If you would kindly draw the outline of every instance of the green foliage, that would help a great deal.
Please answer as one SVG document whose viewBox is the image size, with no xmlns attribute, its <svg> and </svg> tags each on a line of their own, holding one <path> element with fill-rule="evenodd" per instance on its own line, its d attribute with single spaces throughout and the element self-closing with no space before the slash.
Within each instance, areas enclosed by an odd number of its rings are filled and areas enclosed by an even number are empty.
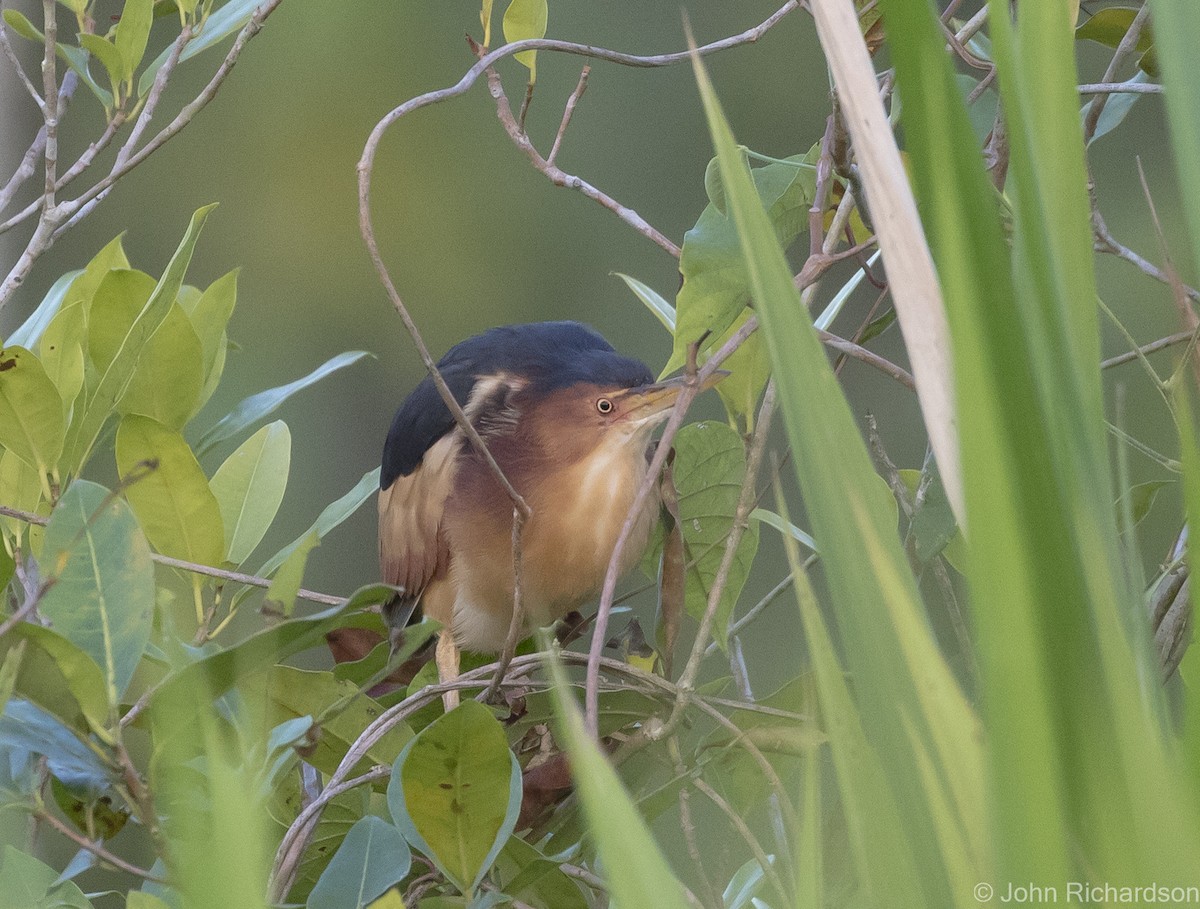
<svg viewBox="0 0 1200 909">
<path fill-rule="evenodd" d="M 350 830 L 308 899 L 307 909 L 362 909 L 407 875 L 411 862 L 411 856 L 406 842 L 397 828 L 378 817 L 368 816 L 359 820 Z"/>
<path fill-rule="evenodd" d="M 426 727 L 397 758 L 388 789 L 388 807 L 409 842 L 430 859 L 459 891 L 471 897 L 512 832 L 521 803 L 521 770 L 508 745 L 504 731 L 487 708 L 469 700 Z"/>
<path fill-rule="evenodd" d="M 511 0 L 503 18 L 503 29 L 506 42 L 511 42 L 544 37 L 547 29 L 548 11 L 548 0 Z M 530 70 L 529 83 L 534 84 L 537 78 L 536 51 L 524 51 L 514 55 L 516 59 Z M 490 4 L 486 21 L 490 22 Z"/>
</svg>

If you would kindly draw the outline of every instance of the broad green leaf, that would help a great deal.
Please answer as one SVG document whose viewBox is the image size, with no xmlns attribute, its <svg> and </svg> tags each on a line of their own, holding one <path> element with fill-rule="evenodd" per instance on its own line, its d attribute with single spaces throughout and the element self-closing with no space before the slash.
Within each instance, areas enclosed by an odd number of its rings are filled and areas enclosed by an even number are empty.
<svg viewBox="0 0 1200 909">
<path fill-rule="evenodd" d="M 149 546 L 129 507 L 105 488 L 89 481 L 75 480 L 56 506 L 46 531 L 40 563 L 42 577 L 52 585 L 39 602 L 39 609 L 57 631 L 89 654 L 104 672 L 108 702 L 116 706 L 126 690 L 150 637 L 155 600 L 155 579 Z"/>
<path fill-rule="evenodd" d="M 94 387 L 90 383 L 84 416 L 77 424 L 73 422 L 67 448 L 68 462 L 74 467 L 81 467 L 86 460 L 102 428 L 128 389 L 143 349 L 150 338 L 167 317 L 179 292 L 201 230 L 214 205 L 209 205 L 197 210 L 193 215 L 184 237 L 146 303 L 139 312 L 108 364 L 102 369 Z"/>
<path fill-rule="evenodd" d="M 1110 95 L 1100 115 L 1094 132 L 1088 146 L 1118 127 L 1124 120 L 1134 105 L 1143 95 L 1137 92 L 1117 92 Z M 1144 84 L 1151 81 L 1144 71 L 1140 71 L 1126 82 L 1131 85 Z M 1081 111 L 1081 115 L 1085 122 L 1092 105 L 1096 103 L 1094 98 L 1084 105 Z"/>
<path fill-rule="evenodd" d="M 654 907 L 658 909 L 687 909 L 688 903 L 668 863 L 613 769 L 586 733 L 579 710 L 571 697 L 561 665 L 553 658 L 549 664 L 554 683 L 554 699 L 564 744 L 570 757 L 572 773 L 601 862 L 604 876 L 615 905 L 626 907 Z"/>
<path fill-rule="evenodd" d="M 737 350 L 722 363 L 722 368 L 730 373 L 715 388 L 731 418 L 748 430 L 753 430 L 755 414 L 759 399 L 770 376 L 770 363 L 761 333 L 755 332 L 740 345 Z M 738 331 L 752 315 L 747 308 L 712 346 L 717 350 Z"/>
<path fill-rule="evenodd" d="M 685 603 L 688 613 L 698 620 L 706 610 L 710 590 L 724 555 L 725 542 L 731 530 L 745 472 L 745 451 L 741 437 L 727 425 L 711 421 L 705 421 L 684 426 L 673 441 L 676 453 L 673 471 L 679 498 L 680 525 L 683 533 L 685 561 L 688 566 Z M 740 540 L 718 610 L 712 633 L 722 648 L 726 647 L 729 618 L 753 563 L 758 544 L 758 524 L 750 523 Z M 656 563 L 662 546 L 658 540 L 650 556 Z"/>
<path fill-rule="evenodd" d="M 107 687 L 102 669 L 84 651 L 53 630 L 22 621 L 0 638 L 0 657 L 26 641 L 17 676 L 14 695 L 26 699 L 79 735 L 84 737 L 93 732 L 108 741 L 110 706 L 105 694 Z"/>
<path fill-rule="evenodd" d="M 138 355 L 135 368 L 126 390 L 117 403 L 118 412 L 142 414 L 176 429 L 182 428 L 195 410 L 204 380 L 203 354 L 200 341 L 184 309 L 177 303 L 173 303 Z M 89 352 L 98 372 L 109 368 L 155 288 L 155 279 L 143 273 L 129 270 L 113 270 L 100 284 L 92 305 L 89 338 Z"/>
<path fill-rule="evenodd" d="M 286 488 L 290 466 L 291 438 L 287 425 L 280 420 L 259 430 L 230 455 L 213 476 L 210 486 L 219 503 L 226 536 L 226 560 L 240 565 L 255 549 L 275 518 Z"/>
<path fill-rule="evenodd" d="M 125 909 L 170 909 L 170 905 L 157 896 L 143 891 L 130 891 L 127 896 Z"/>
<path fill-rule="evenodd" d="M 469 699 L 425 728 L 396 760 L 388 790 L 388 805 L 394 821 L 412 845 L 430 858 L 454 885 L 471 896 L 511 834 L 516 821 L 522 797 L 521 770 L 509 747 L 503 728 L 486 707 Z"/>
<path fill-rule="evenodd" d="M 1075 29 L 1075 38 L 1079 40 L 1091 40 L 1114 49 L 1121 43 L 1138 12 L 1138 8 L 1114 6 L 1099 10 L 1086 21 Z M 1148 22 L 1139 35 L 1136 50 L 1140 53 L 1145 53 L 1154 43 L 1154 34 Z"/>
<path fill-rule="evenodd" d="M 561 871 L 558 864 L 518 836 L 510 837 L 494 865 L 504 891 L 535 909 L 587 909 L 588 903 L 577 883 Z"/>
<path fill-rule="evenodd" d="M 1173 485 L 1173 481 L 1150 481 L 1138 484 L 1130 488 L 1123 498 L 1128 497 L 1133 527 L 1142 522 L 1152 509 L 1159 492 L 1165 487 Z M 1122 503 L 1118 500 L 1118 509 Z"/>
<path fill-rule="evenodd" d="M 31 41 L 40 43 L 44 41 L 44 37 L 41 33 L 24 14 L 17 10 L 5 8 L 2 14 L 4 22 L 17 34 Z"/>
<path fill-rule="evenodd" d="M 353 826 L 314 888 L 307 901 L 307 909 L 363 909 L 407 875 L 411 862 L 411 854 L 407 843 L 397 828 L 376 816 L 365 816 Z"/>
<path fill-rule="evenodd" d="M 733 221 L 710 202 L 692 229 L 685 234 L 680 261 L 683 284 L 676 299 L 676 326 L 673 353 L 663 371 L 663 376 L 685 365 L 689 346 L 709 333 L 702 344 L 702 351 L 712 349 L 750 301 L 750 286 Z M 807 211 L 812 203 L 815 186 L 815 173 L 813 168 L 794 166 L 803 162 L 805 156 L 797 155 L 786 159 L 789 163 L 773 163 L 753 170 L 755 184 L 780 242 L 786 247 L 806 228 Z"/>
<path fill-rule="evenodd" d="M 396 888 L 389 890 L 376 900 L 369 905 L 368 909 L 405 909 L 405 905 L 402 897 Z"/>
<path fill-rule="evenodd" d="M 360 617 L 338 606 L 304 618 L 282 622 L 252 635 L 235 645 L 202 658 L 173 673 L 155 693 L 151 701 L 179 696 L 172 691 L 206 690 L 214 697 L 219 697 L 246 677 L 261 672 L 263 668 L 283 661 L 296 654 L 325 643 L 325 634 L 337 628 L 353 624 Z M 374 623 L 378 624 L 378 616 L 374 616 Z"/>
<path fill-rule="evenodd" d="M 213 282 L 189 309 L 185 304 L 194 329 L 201 341 L 205 376 L 211 375 L 217 363 L 225 342 L 227 326 L 236 304 L 239 270 L 235 269 Z"/>
<path fill-rule="evenodd" d="M 59 311 L 73 283 L 83 272 L 78 269 L 62 275 L 52 286 L 36 309 L 8 338 L 8 344 L 34 349 L 43 333 Z M 11 10 L 4 10 L 6 21 Z"/>
<path fill-rule="evenodd" d="M 25 348 L 11 346 L 0 349 L 0 445 L 43 474 L 57 466 L 63 451 L 65 424 L 62 399 L 37 357 Z"/>
<path fill-rule="evenodd" d="M 873 469 L 869 454 L 795 286 L 775 226 L 732 135 L 704 68 L 697 58 L 693 65 L 719 161 L 727 200 L 777 380 L 795 468 L 815 538 L 821 541 L 821 553 L 866 727 L 871 730 L 873 747 L 888 755 L 885 766 L 891 788 L 906 821 L 924 826 L 933 821 L 928 798 L 910 783 L 920 773 L 909 724 L 917 724 L 921 745 L 935 755 L 939 772 L 956 810 L 957 830 L 981 864 L 986 850 L 982 754 L 977 722 L 932 635 L 916 585 L 896 532 L 893 501 Z M 918 839 L 917 865 L 924 902 L 942 903 L 952 899 L 935 844 Z M 915 903 L 919 884 L 909 876 L 892 881 L 874 877 L 880 893 L 901 906 Z M 958 93 L 950 80 L 946 90 Z M 898 887 L 909 892 L 899 899 Z"/>
<path fill-rule="evenodd" d="M 307 531 L 266 562 L 259 570 L 259 577 L 270 577 L 296 549 L 306 541 L 310 534 L 315 534 L 320 540 L 352 515 L 377 492 L 379 485 L 379 467 L 367 472 L 351 490 L 325 508 Z"/>
<path fill-rule="evenodd" d="M 71 70 L 73 70 L 107 110 L 112 111 L 114 104 L 114 98 L 112 93 L 100 86 L 90 71 L 90 63 L 93 57 L 84 49 L 59 42 L 57 46 L 58 56 L 66 62 Z"/>
<path fill-rule="evenodd" d="M 781 533 L 791 537 L 814 553 L 818 551 L 816 543 L 810 535 L 779 515 L 769 510 L 761 508 L 756 508 L 750 513 L 750 518 L 770 526 Z"/>
<path fill-rule="evenodd" d="M 0 591 L 5 590 L 15 573 L 15 561 L 4 540 L 0 537 Z M 4 684 L 0 681 L 0 710 L 12 691 L 5 692 Z M 0 668 L 0 679 L 4 678 L 4 672 Z"/>
<path fill-rule="evenodd" d="M 219 505 L 195 457 L 180 434 L 147 417 L 131 415 L 122 420 L 116 435 L 116 463 L 122 477 L 145 474 L 127 487 L 126 496 L 150 541 L 158 551 L 173 557 L 212 566 L 221 565 L 225 551 L 225 533 Z"/>
<path fill-rule="evenodd" d="M 258 393 L 245 399 L 203 435 L 196 450 L 202 455 L 217 444 L 237 434 L 270 414 L 296 393 L 314 384 L 334 372 L 369 355 L 362 351 L 352 351 L 337 355 L 307 375 L 291 383 Z"/>
<path fill-rule="evenodd" d="M 39 357 L 48 376 L 55 385 L 62 399 L 68 424 L 74 412 L 74 404 L 84 384 L 85 374 L 84 330 L 82 304 L 73 303 L 58 313 L 42 335 L 39 347 Z"/>
<path fill-rule="evenodd" d="M 288 895 L 289 903 L 300 903 L 305 901 L 350 829 L 366 814 L 370 806 L 372 793 L 369 787 L 360 787 L 341 794 L 330 801 L 323 812 L 297 870 L 296 881 Z M 297 774 L 289 774 L 273 790 L 267 806 L 279 837 L 293 823 L 307 801 L 301 790 Z"/>
<path fill-rule="evenodd" d="M 310 531 L 291 552 L 274 575 L 263 602 L 262 609 L 264 613 L 276 617 L 290 618 L 294 610 L 296 597 L 301 586 L 308 557 L 311 551 L 319 545 L 320 539 L 315 531 Z"/>
<path fill-rule="evenodd" d="M 120 20 L 115 28 L 115 43 L 123 64 L 122 81 L 132 86 L 134 74 L 145 53 L 153 16 L 154 0 L 126 0 Z"/>
<path fill-rule="evenodd" d="M 241 29 L 248 23 L 256 8 L 261 4 L 261 0 L 229 0 L 204 20 L 202 28 L 188 44 L 180 55 L 181 63 L 218 44 L 230 35 Z M 147 66 L 138 82 L 138 95 L 143 96 L 149 92 L 157 74 L 169 57 L 172 47 L 168 45 L 152 63 Z M 190 13 L 189 6 L 194 9 L 196 0 L 189 3 L 179 2 L 180 8 Z"/>
<path fill-rule="evenodd" d="M 72 787 L 97 794 L 107 792 L 110 784 L 111 772 L 81 739 L 58 720 L 25 699 L 13 698 L 0 714 L 0 747 L 23 749 L 46 757 L 48 770 L 59 780 Z M 19 650 L 15 648 L 9 651 L 10 655 L 18 654 Z"/>
<path fill-rule="evenodd" d="M 120 98 L 125 69 L 125 63 L 121 53 L 115 45 L 105 37 L 95 34 L 83 33 L 78 36 L 82 48 L 103 65 L 108 74 L 114 96 Z"/>
<path fill-rule="evenodd" d="M 503 18 L 503 29 L 506 42 L 513 43 L 521 40 L 543 38 L 546 34 L 548 15 L 548 7 L 547 0 L 511 0 Z M 530 84 L 536 82 L 536 51 L 524 51 L 514 55 L 515 59 L 530 70 Z"/>
<path fill-rule="evenodd" d="M 0 450 L 0 502 L 20 510 L 42 514 L 49 514 L 48 500 L 44 497 L 43 482 L 37 470 L 27 464 L 10 450 Z M 28 533 L 40 533 L 41 529 L 27 524 L 15 518 L 0 517 L 0 527 L 5 527 L 18 542 Z"/>
<path fill-rule="evenodd" d="M 0 870 L 0 909 L 92 909 L 92 904 L 73 881 L 58 882 L 59 873 L 33 856 L 29 855 L 8 844 L 4 851 L 4 860 Z"/>
<path fill-rule="evenodd" d="M 289 719 L 310 715 L 318 725 L 316 744 L 304 759 L 323 773 L 331 774 L 364 729 L 383 712 L 383 708 L 374 700 L 361 692 L 355 684 L 337 678 L 330 672 L 307 671 L 285 666 L 274 666 L 269 671 L 246 680 L 242 688 L 252 696 L 261 689 L 268 702 L 266 725 L 274 726 Z M 399 724 L 376 742 L 353 773 L 365 772 L 372 764 L 392 764 L 413 735 L 407 724 Z"/>
</svg>

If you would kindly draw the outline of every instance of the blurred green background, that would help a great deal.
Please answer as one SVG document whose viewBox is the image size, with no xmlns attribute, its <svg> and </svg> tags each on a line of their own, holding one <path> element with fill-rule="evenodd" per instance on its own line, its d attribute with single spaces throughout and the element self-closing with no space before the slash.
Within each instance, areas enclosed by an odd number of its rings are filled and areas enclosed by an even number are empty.
<svg viewBox="0 0 1200 909">
<path fill-rule="evenodd" d="M 196 425 L 203 428 L 247 394 L 297 378 L 342 349 L 365 349 L 377 355 L 294 399 L 282 410 L 295 438 L 291 480 L 280 517 L 260 551 L 270 553 L 304 529 L 325 504 L 349 489 L 377 461 L 392 412 L 422 374 L 421 366 L 366 257 L 357 226 L 355 166 L 370 128 L 392 107 L 424 91 L 454 84 L 473 61 L 462 34 L 479 35 L 478 0 L 402 3 L 391 0 L 289 0 L 271 17 L 213 103 L 184 132 L 127 178 L 98 210 L 40 261 L 13 309 L 0 317 L 0 336 L 19 322 L 61 272 L 82 266 L 113 235 L 126 230 L 126 248 L 135 266 L 157 274 L 176 245 L 192 210 L 219 201 L 193 262 L 189 282 L 203 286 L 233 267 L 242 267 L 238 308 L 230 332 L 242 349 L 230 355 L 224 384 Z M 377 160 L 374 197 L 377 235 L 395 280 L 435 355 L 469 334 L 505 322 L 574 318 L 590 322 L 621 349 L 659 368 L 670 351 L 670 337 L 611 272 L 629 272 L 672 298 L 679 282 L 675 261 L 582 195 L 551 186 L 508 141 L 481 80 L 465 97 L 412 114 L 388 133 Z M 701 179 L 712 151 L 689 67 L 638 71 L 597 62 L 558 161 L 636 210 L 678 243 L 707 203 Z M 774 157 L 802 152 L 821 137 L 829 107 L 827 76 L 810 17 L 795 12 L 759 43 L 709 57 L 710 70 L 740 142 Z M 1135 167 L 1139 155 L 1170 238 L 1182 235 L 1158 96 L 1141 98 L 1124 124 L 1091 148 L 1103 211 L 1115 236 L 1156 261 L 1160 259 Z M 548 35 L 638 53 L 658 53 L 686 46 L 680 6 L 628 0 L 588 4 L 551 1 Z M 913 397 L 852 360 L 842 374 L 855 411 L 875 413 L 894 462 L 919 467 L 925 439 Z M 339 594 L 376 579 L 375 515 L 370 506 L 325 540 L 310 560 L 305 586 Z M 1167 289 L 1109 256 L 1097 263 L 1104 297 L 1142 341 L 1178 330 Z M 542 53 L 528 131 L 546 153 L 583 60 Z M 1126 386 L 1124 425 L 1142 440 L 1171 454 L 1173 434 L 1161 401 L 1134 365 L 1110 372 L 1109 384 Z M 795 674 L 794 611 L 784 599 L 752 643 L 755 655 L 757 683 L 765 688 Z M 706 0 L 685 6 L 699 43 L 756 25 L 778 6 L 776 0 L 730 3 Z M 31 103 L 7 77 L 0 85 L 0 170 L 6 178 L 38 125 Z M 63 142 L 71 159 L 103 128 L 100 106 L 81 89 L 70 110 Z M 180 68 L 165 102 L 171 112 L 199 91 L 220 58 L 210 52 Z M 1141 536 L 1148 563 L 1157 563 L 1179 521 L 1166 494 Z M 764 533 L 759 568 L 743 595 L 744 609 L 787 571 L 771 533 Z M 1099 80 L 1108 55 L 1095 45 L 1080 45 L 1082 79 Z M 525 70 L 510 59 L 502 69 L 514 106 L 523 92 Z M 874 296 L 869 287 L 836 327 L 849 336 Z M 1133 479 L 1169 479 L 1160 466 L 1131 454 Z M 903 356 L 894 328 L 872 345 L 894 360 Z M 6 274 L 17 251 L 5 236 L 0 261 Z M 1106 352 L 1125 350 L 1121 336 L 1108 330 Z M 827 279 L 820 300 L 830 296 L 843 270 Z M 698 413 L 719 417 L 715 395 Z M 205 468 L 211 471 L 230 448 L 226 445 Z M 14 5 L 36 18 L 33 2 Z M 169 21 L 154 34 L 165 43 Z"/>
</svg>

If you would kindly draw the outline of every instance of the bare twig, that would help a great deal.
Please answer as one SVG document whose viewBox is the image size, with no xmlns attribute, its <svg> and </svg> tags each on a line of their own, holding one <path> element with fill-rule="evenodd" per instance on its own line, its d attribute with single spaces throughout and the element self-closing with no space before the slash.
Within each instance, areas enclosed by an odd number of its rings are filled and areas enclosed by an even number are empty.
<svg viewBox="0 0 1200 909">
<path fill-rule="evenodd" d="M 1137 360 L 1146 355 L 1192 340 L 1194 336 L 1192 331 L 1175 333 L 1129 351 L 1104 360 L 1099 364 L 1102 370 L 1125 364 Z"/>
<path fill-rule="evenodd" d="M 264 0 L 239 33 L 228 53 L 205 87 L 193 100 L 183 107 L 173 120 L 137 151 L 121 151 L 126 156 L 108 174 L 71 201 L 42 207 L 43 214 L 34 233 L 17 262 L 0 287 L 0 310 L 9 301 L 16 290 L 23 282 L 37 259 L 49 249 L 56 240 L 90 214 L 123 176 L 155 152 L 188 125 L 202 109 L 210 103 L 232 70 L 246 45 L 262 28 L 265 21 L 283 0 Z M 45 152 L 48 170 L 52 170 L 50 159 L 58 159 L 55 131 L 49 129 L 50 119 L 47 115 L 47 136 Z M 8 227 L 27 216 L 24 212 L 3 226 Z M 47 182 L 47 198 L 54 201 Z M 138 121 L 148 123 L 148 117 Z"/>
<path fill-rule="evenodd" d="M 911 391 L 916 391 L 916 384 L 913 376 L 901 367 L 862 346 L 821 329 L 816 329 L 819 338 L 826 345 L 875 368 L 897 381 Z"/>
<path fill-rule="evenodd" d="M 271 583 L 270 579 L 178 559 L 158 553 L 152 553 L 151 557 L 156 563 L 169 567 L 226 581 L 262 588 L 269 588 Z M 0 504 L 0 515 L 14 518 L 38 526 L 45 526 L 48 522 L 48 518 L 34 513 Z M 308 601 L 335 606 L 346 602 L 346 598 L 300 589 L 297 596 Z"/>
<path fill-rule="evenodd" d="M 51 219 L 55 206 L 57 177 L 59 96 L 56 65 L 57 59 L 57 0 L 43 0 L 45 49 L 42 63 L 43 83 L 43 110 L 46 133 L 45 149 L 43 154 L 45 165 L 45 186 L 43 196 L 43 219 Z"/>
<path fill-rule="evenodd" d="M 525 617 L 522 599 L 522 553 L 521 542 L 525 517 L 518 508 L 514 506 L 512 518 L 511 545 L 514 584 L 512 614 L 504 645 L 491 683 L 480 698 L 484 701 L 490 701 L 498 691 L 514 655 L 525 624 Z"/>
<path fill-rule="evenodd" d="M 0 21 L 0 47 L 12 66 L 19 80 L 40 111 L 44 111 L 45 105 L 43 98 L 28 76 L 9 40 L 7 25 Z"/>
<path fill-rule="evenodd" d="M 1147 3 L 1139 10 L 1117 46 L 1101 81 L 1103 83 L 1114 83 L 1120 68 L 1136 47 L 1150 14 L 1151 4 Z M 1099 119 L 1111 94 L 1103 91 L 1092 102 L 1084 121 L 1083 132 L 1085 144 L 1090 141 L 1096 131 Z"/>
<path fill-rule="evenodd" d="M 548 164 L 554 165 L 566 131 L 574 114 L 575 109 L 586 89 L 590 72 L 590 64 L 585 64 L 576 87 L 566 103 L 560 125 L 550 152 L 546 159 Z"/>
<path fill-rule="evenodd" d="M 184 26 L 172 47 L 167 59 L 156 74 L 150 92 L 130 134 L 118 152 L 113 168 L 114 172 L 125 165 L 151 121 L 168 82 L 175 69 L 186 46 L 192 37 L 192 27 L 190 23 Z"/>
<path fill-rule="evenodd" d="M 718 793 L 702 778 L 697 777 L 692 780 L 692 784 L 722 811 L 752 851 L 765 876 L 779 895 L 784 904 L 790 903 L 790 897 L 772 863 L 741 815 Z"/>
<path fill-rule="evenodd" d="M 541 155 L 531 141 L 520 122 L 514 115 L 506 95 L 499 74 L 490 66 L 486 72 L 489 91 L 496 103 L 498 117 L 514 145 L 526 155 L 537 170 L 545 175 L 554 185 L 575 189 L 615 214 L 626 224 L 676 258 L 680 256 L 679 247 L 632 209 L 618 202 L 614 198 L 578 176 L 566 173 Z M 468 37 L 472 48 L 478 56 L 483 56 L 483 49 Z"/>
<path fill-rule="evenodd" d="M 102 862 L 116 869 L 156 883 L 166 883 L 165 879 L 159 877 L 125 860 L 106 849 L 101 842 L 94 841 L 61 820 L 47 809 L 39 808 L 33 812 L 37 818 L 63 835 L 80 847 L 92 853 Z"/>
<path fill-rule="evenodd" d="M 616 540 L 609 562 L 595 619 L 595 626 L 589 651 L 585 696 L 585 722 L 590 733 L 595 736 L 598 730 L 598 695 L 600 658 L 607 632 L 621 559 L 642 509 L 656 486 L 676 433 L 681 426 L 687 411 L 702 385 L 719 367 L 758 327 L 757 317 L 752 316 L 705 363 L 684 385 L 667 422 L 646 474 L 638 489 Z"/>
<path fill-rule="evenodd" d="M 1144 94 L 1163 94 L 1163 85 L 1154 83 L 1120 82 L 1080 83 L 1078 90 L 1080 94 L 1116 94 L 1121 93 Z"/>
</svg>

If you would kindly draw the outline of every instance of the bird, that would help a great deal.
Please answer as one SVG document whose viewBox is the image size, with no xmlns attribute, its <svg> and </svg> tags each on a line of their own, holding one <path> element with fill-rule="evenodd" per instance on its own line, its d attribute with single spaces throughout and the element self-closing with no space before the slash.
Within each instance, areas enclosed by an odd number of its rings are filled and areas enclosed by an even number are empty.
<svg viewBox="0 0 1200 909">
<path fill-rule="evenodd" d="M 685 383 L 683 376 L 658 382 L 644 362 L 619 354 L 597 331 L 577 321 L 514 324 L 490 329 L 453 346 L 436 365 L 439 373 L 504 474 L 531 509 L 521 535 L 521 596 L 527 631 L 550 624 L 587 603 L 600 592 L 620 530 L 630 514 L 637 491 L 648 471 L 653 429 L 666 420 Z M 513 504 L 488 463 L 459 427 L 431 378 L 427 375 L 398 407 L 383 448 L 378 500 L 380 569 L 383 581 L 397 590 L 383 610 L 395 646 L 406 624 L 421 614 L 440 623 L 435 659 L 441 681 L 457 678 L 461 650 L 496 654 L 505 644 L 514 609 Z M 660 500 L 655 493 L 638 510 L 617 568 L 623 575 L 640 560 L 659 515 Z M 448 692 L 446 710 L 453 709 L 457 692 Z M 713 385 L 722 375 L 714 374 L 702 387 Z"/>
</svg>

